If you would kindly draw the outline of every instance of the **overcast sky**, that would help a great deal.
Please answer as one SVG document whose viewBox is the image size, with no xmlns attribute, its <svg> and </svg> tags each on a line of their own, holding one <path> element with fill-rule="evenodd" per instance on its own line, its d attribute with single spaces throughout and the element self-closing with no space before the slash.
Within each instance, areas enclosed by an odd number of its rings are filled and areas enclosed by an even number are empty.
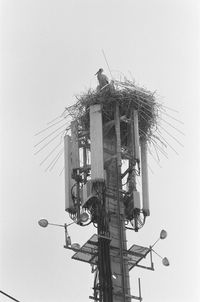
<svg viewBox="0 0 200 302">
<path fill-rule="evenodd" d="M 62 228 L 53 228 L 41 229 L 36 222 L 41 218 L 46 218 L 52 222 L 61 224 L 70 220 L 64 209 L 64 175 L 58 176 L 63 166 L 62 157 L 51 173 L 45 171 L 45 166 L 39 164 L 48 152 L 34 155 L 34 146 L 39 140 L 34 134 L 46 127 L 47 123 L 62 113 L 65 107 L 77 101 L 74 96 L 96 85 L 95 73 L 100 67 L 104 68 L 106 74 L 110 76 L 102 51 L 103 48 L 114 76 L 119 75 L 119 71 L 134 78 L 138 84 L 156 92 L 159 100 L 166 106 L 178 111 L 167 110 L 168 114 L 179 120 L 183 121 L 185 125 L 165 115 L 164 119 L 185 133 L 185 136 L 166 124 L 169 132 L 185 146 L 183 148 L 173 137 L 167 137 L 170 143 L 179 155 L 169 148 L 168 159 L 162 157 L 159 167 L 149 155 L 149 164 L 154 172 L 149 174 L 151 215 L 140 233 L 128 232 L 128 246 L 133 244 L 150 245 L 158 238 L 160 230 L 164 228 L 168 231 L 168 238 L 157 245 L 157 251 L 170 259 L 170 267 L 163 267 L 159 257 L 154 257 L 156 272 L 136 270 L 131 271 L 131 286 L 133 295 L 138 295 L 137 278 L 141 277 L 143 299 L 147 302 L 195 302 L 200 301 L 198 286 L 199 270 L 199 183 L 199 89 L 200 13 L 198 0 L 126 0 L 122 1 L 88 0 L 1 0 L 1 163 L 1 204 L 0 289 L 12 295 L 22 302 L 86 302 L 92 293 L 93 279 L 89 265 L 71 259 L 72 253 L 64 248 L 64 233 Z M 81 229 L 77 226 L 70 226 L 70 234 L 73 241 L 82 244 L 96 231 L 92 226 Z M 5 302 L 9 299 L 0 296 L 0 301 Z"/>
</svg>

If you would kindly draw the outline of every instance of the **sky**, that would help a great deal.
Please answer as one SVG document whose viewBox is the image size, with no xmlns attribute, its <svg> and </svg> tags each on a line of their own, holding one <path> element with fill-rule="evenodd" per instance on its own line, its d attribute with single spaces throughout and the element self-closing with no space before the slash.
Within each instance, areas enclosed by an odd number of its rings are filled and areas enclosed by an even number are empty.
<svg viewBox="0 0 200 302">
<path fill-rule="evenodd" d="M 150 302 L 195 302 L 200 301 L 198 286 L 200 261 L 199 256 L 199 167 L 199 103 L 200 91 L 199 87 L 200 65 L 200 8 L 197 0 L 126 0 L 122 1 L 74 0 L 1 0 L 0 18 L 1 26 L 1 79 L 1 160 L 0 187 L 1 191 L 0 214 L 0 290 L 6 292 L 22 302 L 69 302 L 88 301 L 88 296 L 92 294 L 93 280 L 89 265 L 71 259 L 72 253 L 64 248 L 64 232 L 62 228 L 50 227 L 42 230 L 37 223 L 40 218 L 47 218 L 50 222 L 62 224 L 69 223 L 70 219 L 64 209 L 64 175 L 59 173 L 63 166 L 62 157 L 51 172 L 45 172 L 45 166 L 39 164 L 47 153 L 34 154 L 38 138 L 35 134 L 46 127 L 50 121 L 61 114 L 65 107 L 75 103 L 75 96 L 96 85 L 95 72 L 102 67 L 109 78 L 110 73 L 102 52 L 103 48 L 113 76 L 123 74 L 135 79 L 137 84 L 157 92 L 158 101 L 171 108 L 163 118 L 176 128 L 161 123 L 183 146 L 172 137 L 168 137 L 170 144 L 176 151 L 178 155 L 169 147 L 167 151 L 168 159 L 162 156 L 159 167 L 149 155 L 149 164 L 153 170 L 149 172 L 149 181 L 151 214 L 143 228 L 137 233 L 127 232 L 128 245 L 137 244 L 148 246 L 158 238 L 161 229 L 167 229 L 168 238 L 158 243 L 156 251 L 170 260 L 170 267 L 162 266 L 161 259 L 154 255 L 155 272 L 134 269 L 130 272 L 132 295 L 138 295 L 137 278 L 141 277 L 143 301 Z M 91 226 L 84 228 L 72 225 L 69 230 L 73 242 L 84 243 L 96 230 Z M 8 298 L 0 295 L 0 301 L 7 302 Z M 181 135 L 175 128 L 185 133 Z M 163 135 L 168 136 L 162 128 Z"/>
</svg>

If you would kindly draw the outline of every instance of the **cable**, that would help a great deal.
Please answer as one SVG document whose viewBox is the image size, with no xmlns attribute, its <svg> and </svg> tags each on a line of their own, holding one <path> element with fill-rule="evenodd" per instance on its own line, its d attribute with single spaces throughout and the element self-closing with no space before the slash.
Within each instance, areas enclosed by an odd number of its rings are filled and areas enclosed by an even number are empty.
<svg viewBox="0 0 200 302">
<path fill-rule="evenodd" d="M 158 135 L 160 135 L 160 136 L 172 150 L 178 155 L 180 154 L 168 143 L 168 142 L 161 134 L 159 130 L 157 130 Z"/>
<path fill-rule="evenodd" d="M 62 148 L 53 159 L 45 170 L 45 173 L 49 168 L 51 172 L 52 168 L 56 165 L 55 164 L 60 157 L 64 151 L 64 150 L 63 146 Z"/>
<path fill-rule="evenodd" d="M 112 79 L 113 79 L 113 77 L 109 66 L 108 62 L 106 58 L 106 56 L 103 49 L 102 48 L 102 52 L 107 65 L 109 71 Z"/>
<path fill-rule="evenodd" d="M 64 133 L 66 130 L 67 129 L 63 130 L 59 133 L 47 143 L 41 148 L 37 151 L 33 154 L 35 155 L 37 154 L 41 151 L 47 146 L 60 135 Z"/>
<path fill-rule="evenodd" d="M 65 125 L 69 122 L 66 122 L 58 128 L 54 130 L 54 131 L 49 134 L 39 142 L 35 145 L 33 146 L 36 147 L 44 141 L 49 137 L 59 130 L 65 126 L 67 126 Z"/>
<path fill-rule="evenodd" d="M 185 124 L 181 121 L 168 114 L 163 110 L 162 109 L 160 110 L 164 113 L 163 114 L 169 117 L 177 122 L 179 122 L 179 123 L 184 125 Z"/>
<path fill-rule="evenodd" d="M 162 122 L 163 121 L 174 129 L 181 134 L 185 136 L 185 132 L 184 134 L 181 130 L 178 129 L 170 123 L 161 118 Z"/>
<path fill-rule="evenodd" d="M 0 291 L 0 293 L 6 296 L 12 300 L 17 302 L 21 302 L 20 301 L 11 296 L 6 293 L 2 291 Z"/>
<path fill-rule="evenodd" d="M 62 141 L 57 145 L 56 145 L 54 149 L 40 162 L 40 165 L 42 165 L 50 156 L 57 148 L 61 145 Z"/>
<path fill-rule="evenodd" d="M 181 146 L 184 147 L 184 146 L 181 142 L 168 132 L 165 128 L 160 125 L 161 130 L 162 129 L 172 138 Z"/>
<path fill-rule="evenodd" d="M 63 167 L 59 174 L 60 177 L 63 173 L 64 171 L 64 169 L 65 167 Z"/>
<path fill-rule="evenodd" d="M 52 127 L 57 124 L 63 121 L 65 118 L 62 118 L 61 120 L 57 122 L 52 125 L 45 128 L 35 134 L 35 136 L 36 136 L 44 132 Z"/>
</svg>

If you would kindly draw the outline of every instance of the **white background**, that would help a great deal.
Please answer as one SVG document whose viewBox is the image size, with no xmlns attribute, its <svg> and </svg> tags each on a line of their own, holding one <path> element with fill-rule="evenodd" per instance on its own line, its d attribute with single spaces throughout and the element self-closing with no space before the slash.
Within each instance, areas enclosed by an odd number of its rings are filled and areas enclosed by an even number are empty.
<svg viewBox="0 0 200 302">
<path fill-rule="evenodd" d="M 86 302 L 92 293 L 93 279 L 89 265 L 71 259 L 72 253 L 64 249 L 64 233 L 62 229 L 50 227 L 46 229 L 39 228 L 37 222 L 41 217 L 55 223 L 71 222 L 64 210 L 64 176 L 59 174 L 62 165 L 62 159 L 51 173 L 44 172 L 45 168 L 38 164 L 48 152 L 34 156 L 34 146 L 39 139 L 33 135 L 38 131 L 46 127 L 48 122 L 63 112 L 65 107 L 76 102 L 75 95 L 85 91 L 96 84 L 94 73 L 103 66 L 106 74 L 110 76 L 102 51 L 104 49 L 111 69 L 120 71 L 129 76 L 132 74 L 138 84 L 144 86 L 153 91 L 157 90 L 158 100 L 180 112 L 166 111 L 179 120 L 185 121 L 183 125 L 166 116 L 166 120 L 185 133 L 185 137 L 171 127 L 170 132 L 173 136 L 183 143 L 183 148 L 171 137 L 167 139 L 180 155 L 168 148 L 168 159 L 161 156 L 161 169 L 150 156 L 149 162 L 155 174 L 149 173 L 150 185 L 151 215 L 148 219 L 144 228 L 137 234 L 133 232 L 128 233 L 129 246 L 135 243 L 148 246 L 156 240 L 162 227 L 168 231 L 168 239 L 159 243 L 156 250 L 163 256 L 167 256 L 171 262 L 169 267 L 162 266 L 161 259 L 154 256 L 156 272 L 136 270 L 131 272 L 131 280 L 132 294 L 138 295 L 137 278 L 141 276 L 143 297 L 145 302 L 175 302 L 200 302 L 200 295 L 198 289 L 199 265 L 199 174 L 199 71 L 199 18 L 200 14 L 198 1 L 193 0 L 127 0 L 123 1 L 87 0 L 1 0 L 1 174 L 1 214 L 0 227 L 1 235 L 0 258 L 0 289 L 10 294 L 22 302 Z M 83 228 L 72 226 L 70 230 L 72 240 L 82 244 L 96 231 L 93 227 Z M 8 298 L 0 295 L 0 301 L 7 302 Z"/>
</svg>

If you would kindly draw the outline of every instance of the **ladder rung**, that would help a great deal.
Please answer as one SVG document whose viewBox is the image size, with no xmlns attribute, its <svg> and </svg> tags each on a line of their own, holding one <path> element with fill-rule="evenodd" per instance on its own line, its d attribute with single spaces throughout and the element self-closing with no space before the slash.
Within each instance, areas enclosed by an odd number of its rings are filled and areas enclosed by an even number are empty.
<svg viewBox="0 0 200 302">
<path fill-rule="evenodd" d="M 142 298 L 140 297 L 135 296 L 126 294 L 125 296 L 128 298 L 135 299 L 141 301 L 142 301 Z"/>
<path fill-rule="evenodd" d="M 125 294 L 125 297 L 137 300 L 142 301 L 142 298 L 140 297 L 135 296 L 127 294 Z M 114 292 L 116 293 L 112 293 L 117 296 L 121 296 L 124 295 L 120 292 Z"/>
<path fill-rule="evenodd" d="M 96 300 L 96 301 L 100 301 L 100 299 L 98 298 L 92 297 L 94 296 L 89 296 L 89 299 Z"/>
</svg>

